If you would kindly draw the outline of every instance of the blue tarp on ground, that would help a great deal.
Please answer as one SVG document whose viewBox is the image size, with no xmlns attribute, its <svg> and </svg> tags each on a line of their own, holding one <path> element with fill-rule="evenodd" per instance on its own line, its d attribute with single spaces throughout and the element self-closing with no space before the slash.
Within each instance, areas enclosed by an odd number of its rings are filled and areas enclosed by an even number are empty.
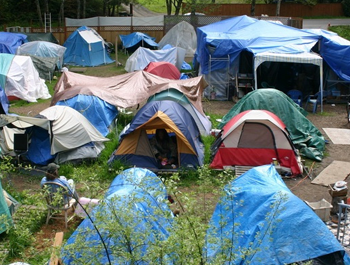
<svg viewBox="0 0 350 265">
<path fill-rule="evenodd" d="M 16 51 L 18 47 L 27 41 L 27 36 L 23 34 L 19 33 L 1 32 L 0 33 L 0 53 L 3 53 L 16 54 Z"/>
<path fill-rule="evenodd" d="M 111 264 L 151 264 L 144 259 L 148 251 L 151 252 L 154 245 L 169 237 L 173 219 L 173 214 L 166 203 L 167 197 L 167 193 L 164 185 L 160 179 L 152 172 L 146 169 L 136 168 L 132 168 L 122 172 L 114 179 L 106 193 L 104 199 L 95 207 L 90 215 L 94 223 L 94 227 L 90 219 L 86 218 L 71 236 L 62 250 L 61 255 L 64 264 L 109 264 L 107 255 L 96 229 L 98 229 L 105 243 Z M 162 263 L 167 264 L 173 264 L 165 254 Z M 132 262 L 129 250 L 132 250 L 132 256 L 135 260 Z M 115 226 L 111 225 L 115 222 Z"/>
<path fill-rule="evenodd" d="M 79 94 L 75 96 L 75 97 L 57 102 L 56 105 L 68 106 L 76 110 L 89 120 L 90 123 L 105 137 L 109 132 L 109 128 L 116 118 L 118 114 L 118 109 L 114 106 L 99 98 L 95 96 L 85 95 Z"/>
<path fill-rule="evenodd" d="M 210 222 L 210 227 L 207 233 L 205 253 L 208 257 L 209 261 L 213 261 L 222 254 L 227 255 L 232 254 L 232 260 L 220 264 L 245 264 L 256 265 L 260 264 L 281 265 L 312 259 L 338 251 L 348 260 L 348 256 L 333 234 L 323 222 L 309 206 L 290 191 L 281 178 L 273 165 L 267 165 L 253 168 L 233 181 L 224 188 L 224 194 L 217 206 Z"/>
<path fill-rule="evenodd" d="M 94 29 L 84 26 L 82 26 L 73 32 L 68 38 L 63 45 L 66 49 L 64 57 L 64 63 L 69 64 L 81 66 L 97 66 L 114 62 L 110 57 L 105 46 L 105 43 L 103 39 Z"/>
</svg>

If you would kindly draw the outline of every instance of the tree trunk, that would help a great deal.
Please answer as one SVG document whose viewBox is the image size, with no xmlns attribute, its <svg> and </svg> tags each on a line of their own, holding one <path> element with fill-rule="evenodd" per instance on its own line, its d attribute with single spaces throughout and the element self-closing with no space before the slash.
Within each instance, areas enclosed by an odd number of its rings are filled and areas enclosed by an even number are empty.
<svg viewBox="0 0 350 265">
<path fill-rule="evenodd" d="M 35 0 L 36 5 L 37 9 L 38 16 L 39 20 L 40 26 L 43 27 L 43 21 L 42 17 L 40 4 L 39 0 Z"/>
<path fill-rule="evenodd" d="M 45 13 L 47 13 L 48 15 L 49 11 L 49 7 L 48 0 L 46 0 L 44 1 L 45 5 Z"/>
<path fill-rule="evenodd" d="M 167 15 L 171 15 L 172 9 L 172 0 L 166 0 L 166 3 Z"/>
<path fill-rule="evenodd" d="M 256 0 L 252 0 L 251 5 L 251 16 L 255 16 L 255 10 Z"/>
<path fill-rule="evenodd" d="M 59 26 L 64 26 L 64 18 L 65 20 L 64 13 L 64 1 L 66 0 L 62 0 L 61 2 L 59 16 L 58 15 L 59 22 Z"/>
<path fill-rule="evenodd" d="M 280 12 L 281 0 L 277 0 L 276 13 L 277 18 L 279 15 L 280 17 Z"/>
<path fill-rule="evenodd" d="M 80 8 L 81 10 L 80 4 L 80 0 L 77 0 L 77 19 L 80 19 Z"/>
<path fill-rule="evenodd" d="M 83 0 L 83 5 L 82 14 L 82 18 L 85 18 L 86 14 L 86 0 Z"/>
</svg>

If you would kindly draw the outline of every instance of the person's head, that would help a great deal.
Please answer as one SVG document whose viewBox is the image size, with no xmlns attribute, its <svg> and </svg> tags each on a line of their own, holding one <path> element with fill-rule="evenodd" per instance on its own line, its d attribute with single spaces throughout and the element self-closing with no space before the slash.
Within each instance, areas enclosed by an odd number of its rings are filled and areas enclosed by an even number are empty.
<svg viewBox="0 0 350 265">
<path fill-rule="evenodd" d="M 58 177 L 58 173 L 59 165 L 58 165 L 54 163 L 50 163 L 47 167 L 47 169 L 46 176 L 47 180 L 53 180 Z"/>
<path fill-rule="evenodd" d="M 157 129 L 156 131 L 156 135 L 157 139 L 162 140 L 167 140 L 169 137 L 167 131 L 164 129 Z"/>
</svg>

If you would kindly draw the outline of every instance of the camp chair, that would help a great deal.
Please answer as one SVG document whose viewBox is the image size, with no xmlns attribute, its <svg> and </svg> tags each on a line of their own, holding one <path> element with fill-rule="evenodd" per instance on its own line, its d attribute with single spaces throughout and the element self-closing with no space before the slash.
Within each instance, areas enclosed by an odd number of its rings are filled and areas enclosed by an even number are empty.
<svg viewBox="0 0 350 265">
<path fill-rule="evenodd" d="M 310 102 L 313 106 L 313 113 L 316 113 L 317 109 L 317 107 L 320 103 L 321 105 L 322 97 L 321 99 L 321 94 L 322 93 L 318 92 L 317 93 L 313 95 L 309 95 L 306 101 L 305 108 L 306 111 L 308 106 L 308 105 Z"/>
<path fill-rule="evenodd" d="M 68 219 L 68 210 L 72 209 L 74 210 L 77 203 L 76 199 L 70 197 L 71 193 L 66 186 L 55 182 L 45 182 L 42 188 L 47 205 L 48 211 L 46 222 L 47 225 L 50 219 L 65 219 L 65 226 L 67 229 Z"/>
<path fill-rule="evenodd" d="M 289 90 L 287 93 L 288 96 L 296 103 L 301 107 L 302 105 L 302 92 L 296 89 L 292 89 L 294 90 Z"/>
</svg>

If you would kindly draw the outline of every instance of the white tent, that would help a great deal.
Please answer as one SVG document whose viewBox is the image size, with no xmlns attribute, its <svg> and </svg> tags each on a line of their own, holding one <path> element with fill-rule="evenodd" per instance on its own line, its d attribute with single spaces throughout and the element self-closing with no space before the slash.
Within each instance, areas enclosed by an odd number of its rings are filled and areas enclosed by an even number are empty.
<svg viewBox="0 0 350 265">
<path fill-rule="evenodd" d="M 323 61 L 322 57 L 314 53 L 302 53 L 290 54 L 276 53 L 268 52 L 259 53 L 254 55 L 254 76 L 255 84 L 254 89 L 258 89 L 257 80 L 257 70 L 259 66 L 264 62 L 279 62 L 294 63 L 298 63 L 313 64 L 319 66 L 320 74 L 320 86 L 319 90 L 321 94 L 321 98 L 323 98 Z M 323 105 L 321 100 L 321 113 L 323 110 Z"/>
<path fill-rule="evenodd" d="M 163 50 L 151 50 L 147 48 L 140 47 L 126 60 L 125 70 L 128 72 L 132 72 L 142 70 L 151 62 L 168 62 L 174 64 L 180 71 L 185 58 L 186 50 L 182 48 L 178 47 L 174 47 L 169 49 Z"/>
<path fill-rule="evenodd" d="M 8 97 L 12 96 L 31 102 L 36 102 L 38 98 L 45 99 L 51 98 L 48 88 L 45 83 L 44 80 L 39 77 L 39 73 L 36 69 L 30 56 L 25 56 L 9 54 L 0 54 L 0 86 L 2 86 L 5 92 Z"/>
<path fill-rule="evenodd" d="M 193 26 L 187 22 L 185 21 L 181 21 L 169 30 L 164 36 L 158 44 L 161 49 L 166 45 L 170 44 L 170 45 L 174 47 L 178 47 L 182 48 L 186 50 L 186 57 L 193 57 L 196 49 L 197 47 L 197 37 L 196 32 Z"/>
</svg>

